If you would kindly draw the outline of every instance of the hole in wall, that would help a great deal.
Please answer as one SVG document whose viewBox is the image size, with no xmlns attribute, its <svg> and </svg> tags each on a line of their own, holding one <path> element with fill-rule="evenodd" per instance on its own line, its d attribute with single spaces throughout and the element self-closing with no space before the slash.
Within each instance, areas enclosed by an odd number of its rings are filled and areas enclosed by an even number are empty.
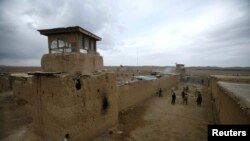
<svg viewBox="0 0 250 141">
<path fill-rule="evenodd" d="M 65 135 L 64 139 L 69 139 L 69 134 L 68 133 L 66 134 Z"/>
<path fill-rule="evenodd" d="M 81 88 L 81 84 L 80 79 L 75 79 L 75 88 L 78 90 L 82 89 Z"/>
<path fill-rule="evenodd" d="M 102 111 L 105 112 L 106 112 L 109 106 L 109 104 L 108 99 L 106 95 L 104 95 L 102 102 Z"/>
<path fill-rule="evenodd" d="M 98 94 L 100 91 L 98 88 L 97 90 Z"/>
</svg>

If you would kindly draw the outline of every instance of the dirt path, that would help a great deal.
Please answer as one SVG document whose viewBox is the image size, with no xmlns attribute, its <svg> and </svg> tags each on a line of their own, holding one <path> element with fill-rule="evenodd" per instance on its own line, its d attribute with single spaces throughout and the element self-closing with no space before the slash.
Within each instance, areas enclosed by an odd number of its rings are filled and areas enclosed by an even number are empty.
<svg viewBox="0 0 250 141">
<path fill-rule="evenodd" d="M 210 97 L 204 90 L 205 89 L 198 85 L 189 85 L 189 90 L 188 105 L 183 105 L 181 95 L 182 85 L 180 89 L 175 91 L 177 96 L 175 105 L 171 105 L 171 96 L 170 92 L 165 92 L 163 97 L 156 97 L 151 98 L 135 108 L 124 113 L 120 115 L 120 123 L 117 130 L 111 131 L 93 140 L 95 141 L 108 140 L 106 141 L 115 140 L 140 141 L 167 141 L 180 141 L 184 140 L 191 141 L 196 141 L 207 140 L 207 124 L 211 124 L 214 122 L 213 120 Z M 202 91 L 203 101 L 202 106 L 198 107 L 196 104 L 196 97 L 194 93 L 197 87 L 199 89 Z"/>
</svg>

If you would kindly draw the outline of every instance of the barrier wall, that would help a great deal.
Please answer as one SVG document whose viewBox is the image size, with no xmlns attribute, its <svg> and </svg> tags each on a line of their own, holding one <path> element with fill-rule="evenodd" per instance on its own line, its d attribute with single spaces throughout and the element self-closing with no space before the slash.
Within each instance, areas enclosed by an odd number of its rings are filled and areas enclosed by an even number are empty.
<svg viewBox="0 0 250 141">
<path fill-rule="evenodd" d="M 209 86 L 209 77 L 203 76 L 193 75 L 189 75 L 184 77 L 184 81 L 185 83 L 189 83 L 200 84 L 205 86 Z"/>
<path fill-rule="evenodd" d="M 158 79 L 154 80 L 148 80 L 138 81 L 134 83 L 130 83 L 126 85 L 118 86 L 117 88 L 118 100 L 119 102 L 118 103 L 119 111 L 121 111 L 126 109 L 130 107 L 140 103 L 156 93 L 160 88 L 162 89 L 163 93 L 166 93 L 166 91 L 169 91 L 172 87 L 177 86 L 179 77 L 178 75 L 174 75 L 172 76 L 162 77 Z"/>
<path fill-rule="evenodd" d="M 218 98 L 218 81 L 228 82 L 243 83 L 249 84 L 250 82 L 250 76 L 228 76 L 216 75 L 212 75 L 211 78 L 211 82 L 210 80 L 211 84 L 210 85 L 211 89 L 212 97 L 214 101 L 214 105 L 216 110 L 218 111 L 219 105 L 218 105 L 221 100 L 219 96 Z"/>
<path fill-rule="evenodd" d="M 33 125 L 36 133 L 40 135 L 45 140 L 63 140 L 64 134 L 69 134 L 72 141 L 81 141 L 88 140 L 99 135 L 111 127 L 118 123 L 118 112 L 140 103 L 156 93 L 161 87 L 163 94 L 165 93 L 178 84 L 179 76 L 176 75 L 164 77 L 154 80 L 143 80 L 132 83 L 126 85 L 118 86 L 115 83 L 115 75 L 107 73 L 102 74 L 74 76 L 75 75 L 67 74 L 39 73 L 29 78 L 15 81 L 14 85 L 14 95 L 15 95 L 27 101 L 26 107 L 33 119 Z M 80 88 L 77 88 L 77 81 L 80 82 Z"/>
<path fill-rule="evenodd" d="M 221 119 L 220 111 L 222 107 L 221 106 L 222 100 L 223 102 L 225 98 L 225 101 L 230 101 L 226 99 L 228 98 L 222 95 L 221 89 L 220 91 L 218 84 L 219 81 L 228 82 L 241 83 L 250 84 L 250 76 L 230 76 L 216 75 L 212 75 L 210 79 L 210 87 L 212 95 L 212 99 L 214 103 L 213 106 L 214 111 L 215 109 L 215 119 L 217 123 L 220 123 L 221 121 L 220 117 Z"/>
<path fill-rule="evenodd" d="M 28 79 L 27 75 L 25 76 L 21 76 L 22 74 L 19 76 L 19 74 L 17 75 L 5 74 L 7 75 L 0 75 L 0 92 L 9 91 L 13 89 L 14 81 L 17 80 L 23 80 Z"/>
<path fill-rule="evenodd" d="M 14 94 L 27 101 L 26 107 L 27 107 L 33 119 L 33 125 L 36 133 L 40 135 L 45 140 L 51 140 L 55 141 L 64 139 L 65 134 L 69 134 L 72 141 L 86 141 L 101 134 L 109 128 L 117 124 L 118 122 L 118 110 L 117 95 L 115 92 L 116 87 L 115 82 L 115 76 L 112 74 L 86 75 L 80 76 L 49 74 L 35 74 L 31 79 L 31 84 L 27 81 L 16 81 L 14 85 Z"/>
<path fill-rule="evenodd" d="M 11 80 L 9 76 L 0 76 L 0 92 L 8 91 L 11 90 Z"/>
<path fill-rule="evenodd" d="M 219 85 L 218 88 L 218 92 L 217 94 L 220 100 L 219 102 L 218 100 L 218 110 L 217 110 L 220 123 L 223 124 L 250 124 L 250 115 L 246 112 L 248 111 L 244 111 L 240 105 L 236 100 L 229 96 L 231 92 L 226 89 L 225 88 L 225 87 Z"/>
</svg>

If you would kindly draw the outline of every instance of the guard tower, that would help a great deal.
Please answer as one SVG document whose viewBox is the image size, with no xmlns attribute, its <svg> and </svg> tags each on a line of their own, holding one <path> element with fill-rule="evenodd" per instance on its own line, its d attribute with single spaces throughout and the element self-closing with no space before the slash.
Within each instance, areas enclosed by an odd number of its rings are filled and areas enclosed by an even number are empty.
<svg viewBox="0 0 250 141">
<path fill-rule="evenodd" d="M 176 68 L 175 72 L 180 74 L 180 75 L 182 79 L 185 75 L 185 65 L 183 64 L 177 64 L 176 62 Z"/>
<path fill-rule="evenodd" d="M 40 34 L 44 35 L 48 37 L 48 45 L 49 53 L 42 56 L 41 64 L 43 71 L 50 72 L 57 72 L 80 73 L 90 73 L 93 71 L 103 69 L 103 59 L 97 51 L 96 42 L 101 40 L 101 38 L 94 34 L 78 26 L 73 27 L 46 29 L 38 30 Z"/>
</svg>

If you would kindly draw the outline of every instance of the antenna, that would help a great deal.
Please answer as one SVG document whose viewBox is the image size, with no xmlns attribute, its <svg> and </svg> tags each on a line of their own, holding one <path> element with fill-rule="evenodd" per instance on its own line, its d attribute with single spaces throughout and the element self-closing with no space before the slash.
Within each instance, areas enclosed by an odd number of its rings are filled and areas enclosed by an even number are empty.
<svg viewBox="0 0 250 141">
<path fill-rule="evenodd" d="M 138 66 L 138 47 L 136 47 L 137 59 L 137 68 Z"/>
</svg>

